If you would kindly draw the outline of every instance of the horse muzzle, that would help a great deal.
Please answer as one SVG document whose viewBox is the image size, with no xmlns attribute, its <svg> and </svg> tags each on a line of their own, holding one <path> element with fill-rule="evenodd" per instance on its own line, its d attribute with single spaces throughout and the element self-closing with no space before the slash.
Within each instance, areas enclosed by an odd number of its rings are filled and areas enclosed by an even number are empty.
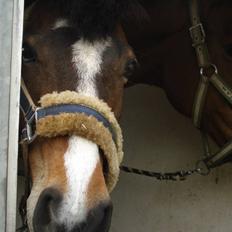
<svg viewBox="0 0 232 232">
<path fill-rule="evenodd" d="M 62 195 L 57 189 L 51 188 L 47 188 L 41 193 L 34 212 L 33 220 L 33 224 L 34 232 L 47 232 L 45 231 L 59 232 L 108 232 L 110 227 L 112 212 L 113 207 L 110 201 L 100 203 L 94 208 L 89 211 L 84 222 L 78 223 L 70 227 L 64 224 L 57 224 L 55 219 L 51 217 L 56 217 L 57 212 L 59 211 L 59 207 L 63 199 Z"/>
</svg>

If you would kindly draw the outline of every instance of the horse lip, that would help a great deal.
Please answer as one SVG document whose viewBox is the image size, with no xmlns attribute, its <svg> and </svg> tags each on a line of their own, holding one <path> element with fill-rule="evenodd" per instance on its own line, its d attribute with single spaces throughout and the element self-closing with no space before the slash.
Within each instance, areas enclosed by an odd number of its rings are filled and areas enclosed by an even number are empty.
<svg viewBox="0 0 232 232">
<path fill-rule="evenodd" d="M 55 222 L 51 222 L 51 221 L 46 225 L 42 226 L 38 229 L 34 229 L 34 232 L 45 232 L 49 231 L 60 232 L 60 231 L 65 232 L 109 232 L 111 224 L 111 220 L 113 208 L 113 204 L 112 204 L 111 200 L 100 203 L 96 208 L 95 208 L 90 211 L 86 221 L 73 227 L 73 228 L 68 229 L 66 228 L 68 227 L 63 224 L 58 224 Z M 94 220 L 96 215 L 100 215 L 98 214 L 102 212 L 103 212 L 103 220 L 102 220 L 96 224 L 95 224 Z M 99 213 L 98 210 L 100 210 L 101 211 Z"/>
</svg>

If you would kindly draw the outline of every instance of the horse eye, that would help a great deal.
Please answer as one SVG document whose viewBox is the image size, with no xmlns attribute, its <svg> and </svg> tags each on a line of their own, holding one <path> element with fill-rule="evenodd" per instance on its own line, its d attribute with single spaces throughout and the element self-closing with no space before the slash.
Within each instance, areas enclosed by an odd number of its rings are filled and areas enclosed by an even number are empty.
<svg viewBox="0 0 232 232">
<path fill-rule="evenodd" d="M 230 45 L 226 45 L 224 49 L 225 49 L 226 54 L 231 57 L 232 57 L 232 44 L 228 44 Z"/>
<path fill-rule="evenodd" d="M 134 72 L 138 65 L 138 63 L 136 59 L 132 59 L 128 61 L 125 67 L 125 68 L 124 76 L 126 77 L 130 77 Z"/>
<path fill-rule="evenodd" d="M 22 58 L 23 63 L 32 63 L 36 61 L 36 55 L 35 50 L 26 43 L 23 43 Z"/>
</svg>

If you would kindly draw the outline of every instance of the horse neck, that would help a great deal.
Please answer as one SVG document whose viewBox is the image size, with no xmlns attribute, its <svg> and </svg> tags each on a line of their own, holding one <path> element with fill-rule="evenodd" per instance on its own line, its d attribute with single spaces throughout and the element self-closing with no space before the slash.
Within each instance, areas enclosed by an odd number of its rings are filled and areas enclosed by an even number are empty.
<svg viewBox="0 0 232 232">
<path fill-rule="evenodd" d="M 160 58 L 164 49 L 166 45 L 166 40 L 172 40 L 172 36 L 182 31 L 186 31 L 187 36 L 190 23 L 189 14 L 187 4 L 185 4 L 183 0 L 173 0 L 167 1 L 156 0 L 152 1 L 148 0 L 144 0 L 142 5 L 146 12 L 148 17 L 137 24 L 125 24 L 124 27 L 130 46 L 131 45 L 135 52 L 139 62 L 141 63 L 142 70 L 138 72 L 135 78 L 139 81 L 140 77 L 139 76 L 143 75 L 143 80 L 147 83 L 152 84 L 159 85 L 159 80 L 155 80 L 155 76 L 159 76 L 159 68 L 153 68 L 160 65 Z M 146 76 L 144 79 L 144 74 L 150 69 L 154 70 L 153 71 L 152 79 L 146 80 Z"/>
<path fill-rule="evenodd" d="M 141 21 L 137 24 L 126 25 L 126 34 L 130 38 L 129 42 L 135 43 L 139 38 L 143 39 L 148 37 L 151 38 L 153 43 L 159 40 L 167 37 L 181 30 L 185 27 L 188 28 L 189 24 L 190 24 L 189 15 L 187 4 L 184 4 L 183 0 L 160 1 L 154 0 L 156 1 L 144 0 L 142 5 L 148 15 L 147 19 Z M 143 46 L 148 46 L 150 45 L 144 42 Z"/>
</svg>

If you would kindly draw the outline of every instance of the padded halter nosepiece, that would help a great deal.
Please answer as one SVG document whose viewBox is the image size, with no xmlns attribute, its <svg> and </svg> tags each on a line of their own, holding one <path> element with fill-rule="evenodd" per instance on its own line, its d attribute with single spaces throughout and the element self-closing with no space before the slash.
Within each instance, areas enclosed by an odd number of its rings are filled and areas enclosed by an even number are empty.
<svg viewBox="0 0 232 232">
<path fill-rule="evenodd" d="M 108 164 L 108 170 L 106 178 L 106 183 L 109 191 L 112 191 L 118 181 L 119 171 L 119 167 L 123 157 L 122 144 L 122 133 L 119 125 L 112 111 L 106 103 L 96 98 L 81 95 L 76 92 L 66 91 L 65 92 L 48 94 L 41 98 L 40 103 L 44 113 L 40 113 L 40 108 L 37 112 L 36 133 L 39 136 L 51 138 L 52 137 L 70 135 L 76 135 L 81 136 L 97 144 L 103 151 Z"/>
<path fill-rule="evenodd" d="M 21 102 L 21 107 L 27 126 L 25 130 L 25 140 L 29 143 L 33 142 L 34 138 L 37 136 L 48 138 L 60 136 L 69 136 L 76 135 L 87 139 L 98 145 L 103 152 L 107 162 L 108 166 L 106 177 L 106 182 L 109 192 L 111 192 L 117 183 L 120 169 L 119 168 L 122 161 L 123 155 L 122 145 L 123 141 L 121 129 L 114 114 L 106 103 L 96 98 L 82 95 L 72 91 L 66 91 L 59 93 L 55 92 L 51 94 L 47 94 L 42 97 L 40 101 L 41 107 L 35 107 L 33 101 L 30 102 L 30 96 L 23 82 L 22 81 Z M 32 125 L 35 125 L 35 133 L 33 132 Z"/>
</svg>

